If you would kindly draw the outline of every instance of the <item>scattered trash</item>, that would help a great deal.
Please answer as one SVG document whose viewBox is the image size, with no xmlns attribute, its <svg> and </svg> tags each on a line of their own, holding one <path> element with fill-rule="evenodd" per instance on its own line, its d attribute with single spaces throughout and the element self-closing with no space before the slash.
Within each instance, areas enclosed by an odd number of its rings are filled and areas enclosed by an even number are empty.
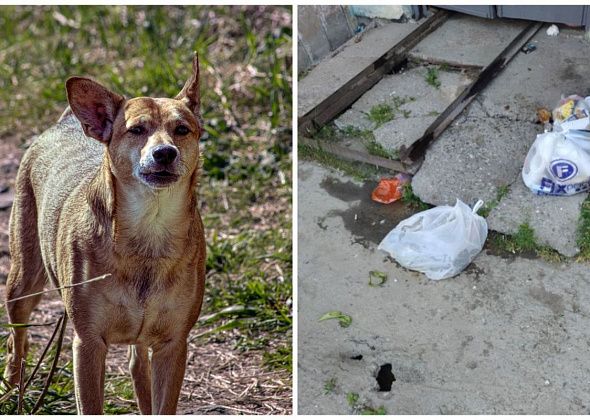
<svg viewBox="0 0 590 420">
<path fill-rule="evenodd" d="M 321 321 L 333 319 L 338 319 L 339 321 L 339 325 L 344 328 L 346 328 L 350 326 L 352 322 L 352 318 L 348 315 L 341 313 L 343 312 L 337 311 L 332 311 L 326 313 L 320 317 L 318 321 Z"/>
<path fill-rule="evenodd" d="M 552 36 L 553 37 L 558 35 L 559 34 L 559 30 L 557 26 L 554 24 L 548 28 L 546 32 L 548 36 Z"/>
<path fill-rule="evenodd" d="M 382 286 L 387 280 L 387 274 L 383 272 L 373 270 L 369 272 L 369 286 L 375 287 L 376 286 Z"/>
<path fill-rule="evenodd" d="M 562 99 L 552 113 L 553 123 L 552 132 L 548 120 L 547 110 L 543 108 L 536 109 L 539 120 L 545 124 L 545 133 L 538 135 L 526 156 L 522 172 L 522 177 L 526 186 L 538 195 L 571 195 L 590 190 L 590 97 L 586 98 L 576 95 L 571 95 Z"/>
<path fill-rule="evenodd" d="M 526 186 L 538 195 L 571 195 L 590 190 L 590 131 L 578 130 L 569 130 L 565 132 L 556 131 L 539 134 L 527 154 L 522 171 L 522 177 Z"/>
<path fill-rule="evenodd" d="M 382 178 L 373 192 L 371 196 L 374 201 L 385 204 L 389 204 L 400 199 L 403 194 L 403 187 L 410 182 L 411 178 L 409 175 L 400 173 L 392 178 Z"/>
<path fill-rule="evenodd" d="M 425 273 L 427 277 L 433 280 L 439 280 L 455 276 L 468 266 L 483 247 L 488 232 L 487 223 L 483 217 L 477 215 L 477 211 L 483 206 L 483 201 L 478 201 L 472 209 L 457 198 L 455 206 L 441 206 L 418 213 L 400 223 L 383 239 L 378 248 L 389 253 L 398 263 L 407 268 Z"/>
<path fill-rule="evenodd" d="M 572 95 L 561 99 L 557 107 L 554 109 L 552 114 L 554 122 L 560 125 L 562 129 L 588 129 L 590 123 L 589 119 L 590 113 L 590 97 L 584 98 L 578 95 Z"/>
<path fill-rule="evenodd" d="M 541 108 L 537 108 L 537 113 L 538 121 L 544 125 L 544 130 L 545 132 L 553 130 L 552 129 L 551 121 L 552 115 L 552 113 L 546 108 L 539 107 Z"/>
<path fill-rule="evenodd" d="M 364 31 L 366 27 L 367 26 L 363 23 L 359 23 L 355 29 L 355 34 L 357 34 Z"/>
<path fill-rule="evenodd" d="M 537 48 L 537 46 L 532 43 L 529 42 L 524 46 L 520 50 L 526 54 L 528 54 L 536 50 Z"/>
</svg>

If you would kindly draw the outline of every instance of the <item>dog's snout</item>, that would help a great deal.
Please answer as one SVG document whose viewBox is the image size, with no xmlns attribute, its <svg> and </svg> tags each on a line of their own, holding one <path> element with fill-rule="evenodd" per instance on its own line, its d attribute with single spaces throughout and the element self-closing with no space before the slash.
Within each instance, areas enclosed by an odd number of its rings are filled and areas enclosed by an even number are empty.
<svg viewBox="0 0 590 420">
<path fill-rule="evenodd" d="M 153 148 L 151 153 L 153 158 L 156 163 L 163 165 L 167 165 L 171 163 L 175 160 L 178 155 L 178 151 L 176 147 L 169 145 L 161 145 Z"/>
</svg>

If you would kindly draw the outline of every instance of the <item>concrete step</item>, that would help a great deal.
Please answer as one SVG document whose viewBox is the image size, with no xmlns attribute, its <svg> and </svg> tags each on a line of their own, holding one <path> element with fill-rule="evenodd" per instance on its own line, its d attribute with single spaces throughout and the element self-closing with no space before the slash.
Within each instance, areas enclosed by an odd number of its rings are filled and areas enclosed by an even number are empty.
<svg viewBox="0 0 590 420">
<path fill-rule="evenodd" d="M 424 39 L 410 52 L 410 58 L 416 60 L 435 63 L 447 63 L 453 65 L 484 67 L 491 63 L 512 40 L 527 26 L 528 22 L 520 20 L 490 20 L 462 14 L 454 14 L 439 28 Z"/>
<path fill-rule="evenodd" d="M 520 176 L 524 159 L 537 134 L 542 132 L 542 126 L 535 124 L 537 107 L 542 106 L 552 109 L 563 95 L 575 94 L 590 95 L 590 86 L 584 64 L 589 46 L 581 30 L 564 30 L 555 38 L 547 36 L 543 27 L 532 40 L 538 49 L 530 54 L 519 53 L 502 73 L 501 72 L 428 150 L 423 164 L 413 180 L 414 191 L 423 201 L 436 205 L 452 203 L 456 197 L 470 204 L 480 198 L 486 201 L 494 200 L 499 187 L 510 186 L 510 191 L 490 214 L 488 222 L 490 230 L 511 234 L 516 233 L 522 224 L 527 223 L 534 229 L 538 243 L 548 245 L 567 256 L 573 256 L 579 252 L 576 246 L 577 229 L 581 205 L 587 194 L 567 198 L 557 197 L 538 197 L 525 187 Z M 480 40 L 471 40 L 477 44 Z"/>
</svg>

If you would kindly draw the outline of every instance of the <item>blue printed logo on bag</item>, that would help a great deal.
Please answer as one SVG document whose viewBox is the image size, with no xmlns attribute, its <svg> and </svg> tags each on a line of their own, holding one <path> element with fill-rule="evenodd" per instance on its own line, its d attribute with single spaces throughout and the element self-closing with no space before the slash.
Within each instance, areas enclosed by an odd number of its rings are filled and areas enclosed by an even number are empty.
<svg viewBox="0 0 590 420">
<path fill-rule="evenodd" d="M 575 177 L 578 171 L 577 166 L 572 162 L 568 160 L 564 159 L 558 159 L 551 162 L 550 169 L 552 174 L 561 181 L 565 181 Z"/>
</svg>

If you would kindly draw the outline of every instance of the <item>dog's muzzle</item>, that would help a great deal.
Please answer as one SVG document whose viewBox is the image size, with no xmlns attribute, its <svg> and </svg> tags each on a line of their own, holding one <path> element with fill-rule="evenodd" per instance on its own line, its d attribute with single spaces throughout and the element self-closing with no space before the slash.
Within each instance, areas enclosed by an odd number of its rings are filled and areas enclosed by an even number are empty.
<svg viewBox="0 0 590 420">
<path fill-rule="evenodd" d="M 180 176 L 176 169 L 179 158 L 179 151 L 174 145 L 158 145 L 151 149 L 148 156 L 141 165 L 139 174 L 142 180 L 151 187 L 158 188 L 163 188 L 172 184 L 178 180 Z"/>
</svg>

